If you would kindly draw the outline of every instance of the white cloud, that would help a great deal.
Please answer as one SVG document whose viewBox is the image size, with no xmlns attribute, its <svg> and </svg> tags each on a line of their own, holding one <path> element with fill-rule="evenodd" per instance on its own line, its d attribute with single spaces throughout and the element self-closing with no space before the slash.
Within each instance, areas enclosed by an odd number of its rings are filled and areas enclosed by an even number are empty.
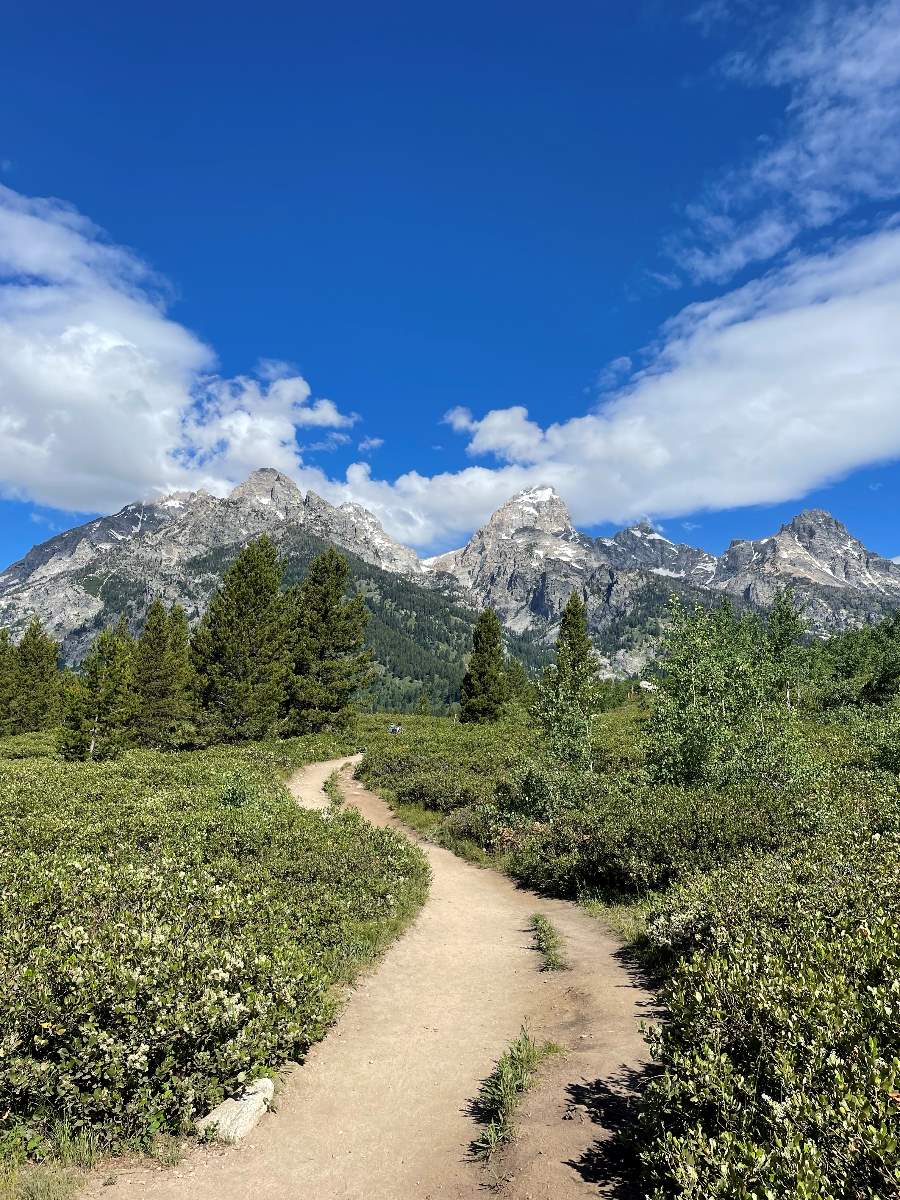
<svg viewBox="0 0 900 1200">
<path fill-rule="evenodd" d="M 411 471 L 391 484 L 372 480 L 367 467 L 351 468 L 345 488 L 378 512 L 394 534 L 419 544 L 445 543 L 480 522 L 516 489 L 542 482 L 553 483 L 569 503 L 576 523 L 629 522 L 647 514 L 671 518 L 703 510 L 782 501 L 798 497 L 864 464 L 900 458 L 900 229 L 888 228 L 818 255 L 796 261 L 714 301 L 688 306 L 666 326 L 649 365 L 596 411 L 542 428 L 520 405 L 491 411 L 479 419 L 464 409 L 447 417 L 454 428 L 468 437 L 468 453 L 494 462 L 428 478 Z"/>
<path fill-rule="evenodd" d="M 367 436 L 360 441 L 357 448 L 362 453 L 367 453 L 381 448 L 384 444 L 384 439 L 379 437 L 371 437 Z"/>
<path fill-rule="evenodd" d="M 313 399 L 304 379 L 286 372 L 285 364 L 263 363 L 259 378 L 224 379 L 214 374 L 214 353 L 189 331 L 166 316 L 167 285 L 133 253 L 109 242 L 92 222 L 61 201 L 28 198 L 0 185 L 0 485 L 2 493 L 73 511 L 110 510 L 137 496 L 172 487 L 203 485 L 220 491 L 262 462 L 295 472 L 301 465 L 296 438 L 296 427 L 348 428 L 357 418 L 341 413 L 330 399 Z"/>
<path fill-rule="evenodd" d="M 702 201 L 688 209 L 689 231 L 670 246 L 674 256 L 695 280 L 723 280 L 751 263 L 767 260 L 787 249 L 806 231 L 823 229 L 864 201 L 884 202 L 900 193 L 900 0 L 812 0 L 788 11 L 788 19 L 755 20 L 755 28 L 777 32 L 763 35 L 755 53 L 733 53 L 722 66 L 727 77 L 753 86 L 766 85 L 786 90 L 787 100 L 782 128 L 748 162 L 713 181 Z M 734 14 L 734 5 L 713 0 L 693 14 L 703 25 Z"/>
<path fill-rule="evenodd" d="M 205 487 L 221 492 L 261 465 L 275 466 L 334 502 L 355 499 L 375 511 L 392 534 L 418 546 L 435 548 L 465 535 L 516 490 L 545 481 L 557 486 L 579 524 L 687 516 L 701 510 L 788 500 L 861 466 L 900 456 L 900 225 L 883 229 L 789 264 L 713 301 L 688 306 L 664 327 L 646 368 L 629 376 L 598 408 L 544 427 L 519 404 L 476 416 L 467 408 L 452 409 L 445 420 L 465 441 L 472 465 L 428 477 L 412 469 L 394 480 L 378 480 L 366 462 L 353 463 L 340 480 L 303 461 L 297 429 L 346 437 L 356 417 L 319 398 L 289 364 L 262 362 L 253 377 L 219 378 L 210 349 L 165 314 L 165 286 L 132 254 L 108 243 L 87 220 L 64 206 L 0 191 L 0 480 L 5 491 L 57 509 L 110 511 L 135 497 L 171 487 Z"/>
</svg>

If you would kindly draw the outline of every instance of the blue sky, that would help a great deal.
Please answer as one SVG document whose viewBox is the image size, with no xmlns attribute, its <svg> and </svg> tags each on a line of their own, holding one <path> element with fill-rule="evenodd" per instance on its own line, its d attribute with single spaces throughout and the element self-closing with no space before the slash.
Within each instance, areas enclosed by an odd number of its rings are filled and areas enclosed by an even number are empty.
<svg viewBox="0 0 900 1200">
<path fill-rule="evenodd" d="M 602 531 L 648 515 L 670 536 L 719 550 L 733 537 L 762 536 L 811 503 L 829 508 L 876 550 L 900 554 L 895 518 L 900 480 L 900 1 L 751 4 L 743 0 L 622 5 L 487 3 L 312 6 L 263 3 L 244 9 L 201 4 L 46 6 L 40 28 L 23 8 L 6 13 L 0 63 L 0 559 L 9 561 L 56 529 L 162 489 L 203 486 L 222 492 L 256 466 L 274 464 L 333 500 L 356 499 L 375 510 L 392 534 L 427 551 L 452 546 L 518 487 L 547 480 L 565 496 L 580 527 Z"/>
</svg>

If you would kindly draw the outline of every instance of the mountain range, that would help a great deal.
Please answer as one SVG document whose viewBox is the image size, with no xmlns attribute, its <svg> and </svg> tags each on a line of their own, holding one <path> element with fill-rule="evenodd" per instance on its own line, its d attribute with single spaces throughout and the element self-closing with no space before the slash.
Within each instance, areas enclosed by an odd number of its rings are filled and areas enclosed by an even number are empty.
<svg viewBox="0 0 900 1200">
<path fill-rule="evenodd" d="M 900 566 L 866 549 L 840 522 L 822 510 L 805 510 L 770 537 L 753 541 L 735 540 L 721 556 L 669 540 L 645 522 L 606 537 L 592 538 L 574 528 L 564 502 L 550 486 L 529 488 L 505 502 L 463 547 L 425 560 L 389 536 L 372 513 L 356 504 L 333 505 L 273 469 L 261 468 L 223 499 L 204 492 L 180 492 L 127 507 L 42 542 L 0 575 L 0 623 L 18 633 L 35 613 L 62 645 L 65 660 L 77 663 L 97 630 L 124 614 L 137 626 L 153 596 L 184 604 L 192 620 L 198 618 L 228 563 L 246 541 L 268 532 L 288 562 L 288 579 L 301 575 L 310 559 L 329 543 L 345 551 L 371 612 L 370 638 L 381 672 L 375 700 L 404 708 L 423 692 L 440 707 L 454 698 L 475 613 L 489 604 L 508 628 L 511 650 L 535 666 L 547 657 L 561 610 L 573 589 L 585 599 L 591 634 L 612 675 L 636 673 L 652 658 L 669 596 L 674 592 L 689 602 L 722 593 L 751 608 L 767 608 L 779 587 L 790 585 L 818 635 L 874 620 L 900 607 Z"/>
</svg>

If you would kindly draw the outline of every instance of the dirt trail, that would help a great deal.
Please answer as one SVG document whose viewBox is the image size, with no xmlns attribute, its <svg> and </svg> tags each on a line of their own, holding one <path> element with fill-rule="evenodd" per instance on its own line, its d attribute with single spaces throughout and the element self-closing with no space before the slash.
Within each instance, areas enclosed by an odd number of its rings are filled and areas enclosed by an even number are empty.
<svg viewBox="0 0 900 1200">
<path fill-rule="evenodd" d="M 97 1178 L 85 1196 L 115 1200 L 442 1200 L 475 1200 L 494 1179 L 505 1178 L 501 1194 L 515 1200 L 565 1200 L 614 1192 L 594 1146 L 606 1136 L 599 1113 L 606 1093 L 594 1083 L 643 1066 L 646 1053 L 638 1022 L 650 1012 L 650 998 L 627 974 L 616 955 L 617 944 L 598 923 L 574 905 L 537 898 L 495 872 L 470 865 L 445 850 L 423 842 L 434 875 L 430 896 L 413 927 L 391 947 L 376 970 L 359 981 L 334 1029 L 287 1078 L 277 1106 L 239 1148 L 198 1147 L 176 1168 L 120 1170 L 113 1184 Z M 489 1171 L 468 1159 L 467 1146 L 477 1131 L 466 1105 L 525 1020 L 534 1036 L 558 1041 L 569 1053 L 549 1064 L 521 1109 L 519 1141 Z M 543 973 L 526 924 L 534 910 L 548 914 L 564 936 L 573 968 L 567 972 Z M 357 760 L 346 759 L 310 766 L 293 778 L 290 789 L 303 805 L 322 807 L 321 785 L 332 771 Z M 343 772 L 341 784 L 346 799 L 377 825 L 398 825 L 385 803 Z"/>
</svg>

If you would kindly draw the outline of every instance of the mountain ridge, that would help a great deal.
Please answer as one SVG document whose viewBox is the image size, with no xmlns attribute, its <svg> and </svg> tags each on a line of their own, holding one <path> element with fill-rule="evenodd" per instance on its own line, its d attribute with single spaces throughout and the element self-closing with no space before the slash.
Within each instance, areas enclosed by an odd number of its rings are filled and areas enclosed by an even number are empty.
<svg viewBox="0 0 900 1200">
<path fill-rule="evenodd" d="M 334 544 L 354 557 L 359 576 L 404 579 L 405 612 L 417 607 L 406 585 L 430 592 L 447 613 L 493 606 L 511 634 L 549 643 L 567 597 L 577 589 L 585 600 L 592 637 L 615 674 L 640 670 L 652 653 L 661 628 L 666 599 L 673 591 L 688 602 L 724 594 L 749 607 L 766 609 L 779 587 L 792 585 L 816 634 L 874 619 L 900 606 L 900 565 L 870 551 L 835 517 L 821 509 L 804 509 L 771 536 L 752 540 L 735 539 L 720 556 L 667 538 L 645 521 L 606 537 L 591 537 L 574 528 L 566 504 L 551 485 L 532 486 L 509 498 L 460 548 L 424 559 L 388 535 L 372 512 L 351 501 L 335 506 L 273 468 L 259 468 L 223 498 L 202 491 L 180 492 L 132 504 L 40 543 L 0 575 L 0 623 L 18 632 L 34 613 L 61 643 L 67 661 L 78 661 L 94 632 L 123 610 L 135 624 L 153 596 L 184 603 L 192 620 L 198 617 L 230 557 L 248 540 L 268 532 L 289 558 L 302 563 L 310 546 Z"/>
</svg>

